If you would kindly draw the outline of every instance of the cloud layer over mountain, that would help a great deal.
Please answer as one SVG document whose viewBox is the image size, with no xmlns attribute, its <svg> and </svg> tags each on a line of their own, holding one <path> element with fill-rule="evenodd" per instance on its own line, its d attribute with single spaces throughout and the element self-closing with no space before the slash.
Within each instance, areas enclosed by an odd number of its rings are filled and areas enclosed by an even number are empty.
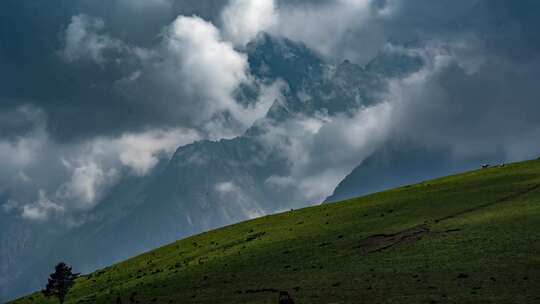
<svg viewBox="0 0 540 304">
<path fill-rule="evenodd" d="M 91 206 L 98 203 L 101 192 L 127 173 L 145 174 L 155 166 L 158 157 L 169 155 L 178 146 L 200 139 L 230 138 L 240 134 L 262 117 L 288 84 L 265 83 L 250 74 L 245 47 L 262 32 L 304 43 L 330 63 L 347 58 L 364 65 L 383 49 L 404 47 L 404 51 L 421 53 L 427 65 L 414 78 L 392 82 L 384 103 L 373 108 L 351 109 L 350 116 L 321 115 L 278 127 L 293 144 L 287 148 L 292 165 L 291 176 L 274 178 L 273 182 L 299 184 L 299 192 L 312 193 L 301 184 L 317 185 L 313 189 L 325 189 L 317 195 L 307 195 L 307 199 L 317 201 L 349 171 L 387 140 L 402 140 L 425 146 L 449 149 L 456 158 L 476 157 L 482 154 L 496 154 L 501 159 L 518 159 L 535 155 L 538 146 L 531 140 L 539 130 L 535 119 L 537 95 L 532 81 L 538 69 L 538 38 L 530 31 L 537 23 L 529 14 L 538 9 L 534 2 L 476 1 L 464 3 L 349 0 L 323 1 L 275 1 L 271 0 L 180 3 L 173 1 L 122 1 L 105 4 L 86 2 L 75 3 L 60 1 L 54 5 L 3 3 L 5 14 L 2 39 L 13 43 L 1 46 L 0 59 L 4 67 L 1 113 L 4 117 L 1 143 L 4 193 L 9 193 L 11 209 L 32 210 L 35 215 L 40 209 L 63 210 L 68 206 L 40 203 L 50 196 Z M 150 24 L 145 30 L 134 26 L 130 19 L 142 18 Z M 237 94 L 247 88 L 255 93 L 240 102 Z M 42 19 L 31 18 L 31 11 L 43 11 Z"/>
<path fill-rule="evenodd" d="M 235 200 L 221 211 L 230 220 L 240 219 L 231 209 L 235 207 L 243 217 L 259 216 L 287 206 L 267 204 L 252 187 L 264 187 L 265 199 L 282 201 L 285 194 L 294 206 L 321 203 L 347 175 L 369 157 L 379 157 L 391 150 L 393 161 L 406 163 L 411 154 L 399 151 L 416 151 L 415 160 L 429 154 L 422 166 L 429 169 L 435 162 L 458 166 L 484 160 L 504 162 L 536 157 L 540 149 L 539 94 L 536 83 L 540 69 L 539 2 L 531 0 L 417 1 L 395 0 L 213 0 L 181 1 L 177 0 L 51 1 L 46 2 L 6 0 L 0 4 L 0 215 L 23 225 L 37 223 L 45 231 L 74 229 L 91 221 L 116 186 L 128 180 L 148 177 L 157 172 L 174 156 L 184 161 L 181 147 L 203 140 L 219 141 L 219 154 L 232 158 L 222 169 L 233 170 L 239 156 L 259 172 L 242 172 L 242 181 L 265 179 L 262 184 L 241 185 L 241 181 L 220 179 L 231 171 L 216 173 L 216 182 L 207 188 L 200 204 Z M 203 141 L 200 150 L 214 153 L 212 144 Z M 275 39 L 265 49 L 265 37 Z M 224 141 L 241 136 L 237 141 Z"/>
</svg>

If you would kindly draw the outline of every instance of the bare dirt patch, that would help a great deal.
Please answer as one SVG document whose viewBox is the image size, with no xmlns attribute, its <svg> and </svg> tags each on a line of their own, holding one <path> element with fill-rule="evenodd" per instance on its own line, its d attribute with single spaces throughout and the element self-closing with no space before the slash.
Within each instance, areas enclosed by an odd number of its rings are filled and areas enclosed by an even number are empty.
<svg viewBox="0 0 540 304">
<path fill-rule="evenodd" d="M 373 235 L 361 241 L 359 246 L 361 253 L 365 255 L 371 253 L 381 251 L 400 244 L 415 242 L 421 239 L 422 237 L 430 232 L 428 224 L 424 224 L 392 234 L 381 234 Z M 435 224 L 473 212 L 501 203 L 508 202 L 527 194 L 540 188 L 540 185 L 535 185 L 529 188 L 503 197 L 495 201 L 480 205 L 467 209 L 458 212 L 435 220 Z M 451 229 L 444 232 L 444 233 L 448 233 L 458 232 L 462 229 Z"/>
<path fill-rule="evenodd" d="M 367 254 L 384 250 L 389 248 L 400 244 L 407 243 L 415 242 L 421 239 L 425 234 L 429 233 L 430 230 L 427 224 L 422 225 L 418 226 L 392 234 L 380 234 L 371 236 L 361 241 L 359 247 L 362 254 Z"/>
</svg>

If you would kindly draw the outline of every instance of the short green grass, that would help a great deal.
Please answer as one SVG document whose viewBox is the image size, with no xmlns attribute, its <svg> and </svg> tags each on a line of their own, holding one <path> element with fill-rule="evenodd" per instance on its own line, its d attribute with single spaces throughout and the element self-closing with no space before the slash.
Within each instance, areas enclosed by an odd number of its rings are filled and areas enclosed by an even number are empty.
<svg viewBox="0 0 540 304">
<path fill-rule="evenodd" d="M 278 295 L 270 290 L 287 290 L 297 303 L 540 303 L 540 187 L 540 161 L 536 160 L 471 172 L 421 183 L 342 202 L 287 212 L 237 224 L 185 239 L 96 272 L 78 280 L 66 303 L 149 303 L 277 303 Z M 429 225 L 431 231 L 418 241 L 399 244 L 381 251 L 362 254 L 358 244 L 374 234 L 398 232 L 425 223 Z M 56 303 L 36 293 L 12 303 Z"/>
</svg>

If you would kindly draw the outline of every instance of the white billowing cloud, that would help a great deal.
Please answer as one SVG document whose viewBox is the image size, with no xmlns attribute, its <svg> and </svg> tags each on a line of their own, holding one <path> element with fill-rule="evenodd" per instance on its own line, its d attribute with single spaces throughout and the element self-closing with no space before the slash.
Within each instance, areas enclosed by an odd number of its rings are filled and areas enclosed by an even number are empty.
<svg viewBox="0 0 540 304">
<path fill-rule="evenodd" d="M 63 213 L 65 208 L 51 201 L 47 196 L 44 190 L 40 190 L 38 194 L 38 198 L 33 204 L 25 205 L 22 209 L 22 217 L 27 219 L 34 220 L 46 220 L 50 214 L 59 213 Z"/>
<path fill-rule="evenodd" d="M 158 129 L 137 133 L 127 133 L 118 137 L 108 138 L 96 138 L 80 146 L 75 147 L 64 159 L 64 165 L 71 173 L 69 179 L 58 188 L 57 195 L 62 201 L 70 202 L 75 209 L 84 210 L 93 208 L 99 201 L 103 195 L 110 188 L 121 178 L 121 171 L 125 168 L 135 175 L 143 176 L 149 173 L 157 164 L 161 158 L 169 158 L 176 149 L 180 146 L 191 143 L 199 139 L 198 134 L 192 130 L 177 129 L 163 130 Z"/>
<path fill-rule="evenodd" d="M 378 34 L 376 21 L 389 19 L 398 9 L 401 2 L 396 0 L 387 0 L 379 4 L 372 0 L 335 0 L 311 2 L 290 3 L 286 1 L 266 0 L 231 0 L 222 12 L 221 20 L 224 37 L 240 49 L 255 38 L 262 32 L 266 32 L 296 41 L 305 43 L 310 48 L 329 58 L 342 57 L 353 59 L 357 57 L 364 60 L 373 56 L 378 48 L 384 43 L 386 38 Z M 359 50 L 358 39 L 357 35 L 360 30 L 366 44 Z"/>
<path fill-rule="evenodd" d="M 171 55 L 175 55 L 170 58 L 170 63 L 176 63 L 179 72 L 188 83 L 182 84 L 186 91 L 197 95 L 205 92 L 207 98 L 216 102 L 216 107 L 224 107 L 232 101 L 230 96 L 233 90 L 242 82 L 247 80 L 247 57 L 235 51 L 230 43 L 222 40 L 221 35 L 217 28 L 210 23 L 198 17 L 191 17 L 179 16 L 169 29 L 166 41 L 166 46 Z"/>
<path fill-rule="evenodd" d="M 223 203 L 219 206 L 224 213 L 228 218 L 229 221 L 236 221 L 248 218 L 252 219 L 263 216 L 265 213 L 263 209 L 259 206 L 255 200 L 250 198 L 234 181 L 227 181 L 215 185 L 215 190 Z"/>
<path fill-rule="evenodd" d="M 502 58 L 491 56 L 477 37 L 465 35 L 456 40 L 442 43 L 435 40 L 414 51 L 422 57 L 425 64 L 422 70 L 413 74 L 401 81 L 391 81 L 389 93 L 395 106 L 393 121 L 393 137 L 404 139 L 427 149 L 435 149 L 447 151 L 452 158 L 459 161 L 495 157 L 504 161 L 515 161 L 535 157 L 540 147 L 539 142 L 529 139 L 535 137 L 540 129 L 535 119 L 527 118 L 526 112 L 536 112 L 538 108 L 527 102 L 531 95 L 522 93 L 517 87 L 537 71 L 535 65 L 519 67 L 520 82 L 515 78 L 514 63 L 508 65 Z M 510 74 L 513 82 L 512 88 L 508 89 L 505 85 Z M 523 86 L 521 89 L 531 90 Z M 509 105 L 510 101 L 517 103 Z M 460 89 L 467 86 L 467 90 Z"/>
<path fill-rule="evenodd" d="M 329 196 L 338 184 L 356 167 L 394 136 L 406 117 L 403 113 L 410 111 L 410 107 L 414 100 L 402 97 L 408 89 L 422 86 L 438 72 L 448 66 L 453 59 L 444 47 L 438 47 L 416 50 L 394 49 L 395 52 L 413 52 L 409 55 L 422 56 L 426 63 L 425 67 L 403 79 L 389 79 L 389 91 L 383 97 L 382 101 L 372 106 L 359 108 L 351 115 L 342 114 L 331 116 L 320 114 L 313 117 L 297 117 L 287 122 L 283 125 L 269 126 L 263 140 L 267 147 L 275 149 L 287 159 L 290 165 L 290 172 L 286 175 L 269 177 L 266 181 L 266 185 L 278 191 L 287 191 L 297 201 L 304 202 L 319 203 Z"/>
<path fill-rule="evenodd" d="M 326 56 L 332 56 L 344 40 L 348 39 L 347 35 L 364 24 L 371 15 L 371 0 L 333 0 L 331 1 L 326 1 L 322 4 L 289 5 L 285 4 L 279 7 L 279 22 L 276 27 L 272 28 L 271 32 L 275 34 L 283 36 L 292 40 L 304 42 L 307 46 Z"/>
<path fill-rule="evenodd" d="M 119 151 L 118 153 L 120 162 L 125 166 L 130 168 L 138 175 L 146 175 L 158 162 L 160 156 L 169 156 L 179 147 L 196 141 L 200 139 L 198 133 L 192 130 L 181 129 L 177 129 L 167 130 L 153 130 L 138 134 L 126 134 L 113 141 L 113 145 L 117 146 Z"/>
<path fill-rule="evenodd" d="M 177 84 L 192 102 L 199 102 L 203 104 L 207 115 L 226 110 L 230 110 L 234 112 L 240 107 L 232 97 L 233 91 L 243 82 L 248 81 L 248 74 L 247 57 L 243 54 L 236 52 L 231 44 L 223 40 L 218 29 L 210 23 L 198 17 L 191 17 L 179 16 L 170 27 L 165 38 L 165 47 L 167 52 L 166 63 L 169 72 L 173 73 L 172 77 L 177 77 Z"/>
<path fill-rule="evenodd" d="M 278 126 L 269 126 L 263 140 L 267 147 L 275 149 L 287 159 L 290 165 L 290 170 L 287 175 L 271 176 L 266 181 L 266 185 L 278 191 L 287 191 L 295 201 L 317 203 L 322 202 L 351 171 L 400 132 L 400 127 L 409 116 L 404 114 L 416 109 L 414 97 L 409 97 L 411 92 L 423 86 L 455 60 L 450 52 L 443 46 L 437 45 L 423 49 L 402 49 L 387 45 L 395 52 L 406 52 L 413 56 L 421 56 L 426 64 L 421 70 L 402 79 L 388 79 L 389 91 L 382 96 L 382 101 L 372 106 L 359 108 L 351 115 L 342 114 L 331 116 L 320 114 L 313 117 L 298 117 Z"/>
<path fill-rule="evenodd" d="M 235 121 L 231 127 L 231 120 L 215 117 L 210 121 L 204 125 L 204 130 L 210 140 L 216 140 L 224 138 L 232 138 L 241 134 L 248 128 L 252 126 L 255 121 L 264 117 L 272 105 L 276 102 L 282 101 L 284 97 L 282 93 L 286 86 L 284 82 L 278 80 L 278 81 L 268 85 L 265 84 L 260 86 L 260 91 L 257 100 L 246 105 L 238 105 L 228 111 L 235 117 Z"/>
<path fill-rule="evenodd" d="M 251 100 L 246 103 L 239 103 L 233 96 L 241 84 L 250 85 L 257 84 L 250 74 L 246 55 L 234 49 L 232 43 L 224 40 L 219 29 L 212 24 L 198 17 L 179 16 L 171 25 L 166 28 L 160 45 L 144 53 L 146 58 L 142 58 L 143 65 L 141 69 L 119 82 L 119 86 L 133 101 L 148 107 L 148 100 L 152 100 L 155 111 L 168 111 L 164 115 L 181 123 L 185 126 L 196 129 L 204 133 L 206 138 L 215 139 L 234 137 L 244 132 L 256 120 L 264 116 L 274 100 L 279 94 L 279 84 L 262 87 L 261 93 L 257 100 Z"/>
<path fill-rule="evenodd" d="M 126 46 L 120 41 L 111 37 L 107 33 L 102 33 L 105 28 L 104 20 L 81 14 L 72 17 L 71 22 L 68 26 L 65 32 L 65 46 L 61 53 L 67 62 L 72 62 L 84 58 L 88 58 L 99 64 L 104 63 L 104 52 L 108 50 L 120 50 Z"/>
<path fill-rule="evenodd" d="M 261 32 L 267 31 L 278 23 L 278 14 L 276 10 L 276 6 L 273 0 L 232 0 L 222 13 L 222 18 L 224 37 L 235 44 L 236 46 L 243 47 L 257 36 Z"/>
<path fill-rule="evenodd" d="M 221 193 L 228 193 L 232 192 L 236 190 L 236 186 L 231 182 L 225 182 L 221 183 L 218 183 L 216 186 L 216 190 Z"/>
<path fill-rule="evenodd" d="M 0 159 L 2 159 L 2 164 L 7 167 L 18 168 L 23 168 L 32 163 L 39 148 L 43 143 L 44 138 L 42 133 L 37 134 L 33 134 L 30 136 L 26 136 L 20 137 L 12 141 L 4 141 L 0 140 Z"/>
<path fill-rule="evenodd" d="M 4 117 L 3 123 L 11 119 L 13 123 L 17 125 L 22 124 L 30 129 L 26 132 L 24 132 L 17 136 L 10 138 L 0 138 L 0 194 L 8 190 L 16 184 L 21 183 L 26 184 L 31 180 L 26 171 L 37 163 L 40 153 L 46 146 L 48 141 L 48 137 L 44 129 L 43 113 L 39 110 L 29 105 L 22 105 L 9 114 L 9 117 Z"/>
<path fill-rule="evenodd" d="M 44 121 L 43 117 L 44 115 L 42 111 L 30 105 L 24 104 L 19 106 L 14 111 L 9 111 L 0 117 L 2 123 L 6 123 L 6 127 L 0 124 L 0 127 L 4 127 L 9 128 L 9 125 L 15 126 L 32 127 L 29 131 L 14 138 L 8 139 L 4 139 L 0 137 L 0 163 L 0 168 L 6 170 L 6 167 L 24 167 L 30 164 L 34 160 L 36 155 L 46 139 L 46 135 L 43 127 Z"/>
<path fill-rule="evenodd" d="M 224 38 L 221 31 L 210 22 L 196 16 L 179 16 L 168 26 L 164 28 L 160 43 L 152 47 L 143 48 L 128 44 L 107 34 L 103 20 L 84 15 L 75 15 L 65 32 L 65 46 L 61 53 L 69 63 L 82 59 L 89 59 L 102 66 L 111 54 L 119 55 L 117 63 L 125 63 L 126 75 L 117 80 L 116 84 L 118 89 L 132 107 L 140 107 L 152 117 L 198 130 L 204 133 L 206 138 L 214 139 L 229 138 L 242 134 L 256 120 L 264 116 L 274 100 L 269 97 L 279 91 L 277 85 L 259 85 L 262 91 L 258 99 L 240 103 L 233 96 L 241 84 L 257 85 L 255 80 L 250 75 L 247 55 L 234 49 L 233 43 Z M 246 7 L 247 3 L 231 3 L 229 12 L 237 12 L 238 5 Z M 257 4 L 248 14 L 255 13 L 266 5 Z"/>
<path fill-rule="evenodd" d="M 12 168 L 8 176 L 18 176 L 14 185 L 4 183 L 0 188 L 0 194 L 16 186 L 25 191 L 19 191 L 11 199 L 16 202 L 17 209 L 28 219 L 44 219 L 57 213 L 46 210 L 58 210 L 57 205 L 67 214 L 89 211 L 96 206 L 113 186 L 127 174 L 142 176 L 149 174 L 161 159 L 171 156 L 178 147 L 204 138 L 217 139 L 236 136 L 252 125 L 254 121 L 264 116 L 274 101 L 280 98 L 283 84 L 278 82 L 272 85 L 257 85 L 250 75 L 246 55 L 234 49 L 233 44 L 223 39 L 221 32 L 213 24 L 198 17 L 179 16 L 171 25 L 165 28 L 161 43 L 148 49 L 131 46 L 107 34 L 103 20 L 84 15 L 73 16 L 65 32 L 65 47 L 60 51 L 69 64 L 78 60 L 89 59 L 100 65 L 105 64 L 107 52 L 117 51 L 126 56 L 134 56 L 134 62 L 139 62 L 141 66 L 119 81 L 119 85 L 136 87 L 149 93 L 139 101 L 147 104 L 150 99 L 160 109 L 178 115 L 181 127 L 158 127 L 139 132 L 130 132 L 111 137 L 101 136 L 74 143 L 57 143 L 48 138 L 45 125 L 35 127 L 35 136 L 25 135 L 16 140 L 0 141 L 0 156 L 6 155 L 3 159 L 11 159 Z M 241 84 L 256 85 L 261 90 L 257 100 L 238 103 L 233 96 Z M 43 172 L 50 172 L 50 178 L 43 179 Z M 34 199 L 29 193 L 36 193 Z M 41 153 L 35 154 L 38 149 Z"/>
<path fill-rule="evenodd" d="M 386 142 L 389 136 L 392 122 L 393 105 L 389 100 L 373 106 L 360 109 L 352 117 L 344 116 L 335 117 L 321 128 L 314 140 L 312 162 L 309 167 L 296 169 L 300 174 L 309 173 L 307 177 L 300 182 L 300 189 L 315 202 L 319 202 L 326 198 L 345 177 L 358 165 Z M 317 171 L 317 167 L 322 168 Z"/>
<path fill-rule="evenodd" d="M 5 212 L 19 211 L 24 218 L 31 220 L 45 220 L 51 216 L 62 214 L 70 215 L 89 211 L 99 204 L 108 191 L 122 178 L 128 175 L 144 176 L 150 173 L 160 160 L 170 158 L 177 147 L 194 142 L 200 138 L 196 131 L 178 128 L 168 129 L 154 129 L 133 133 L 126 133 L 116 137 L 103 137 L 93 138 L 80 143 L 60 144 L 49 139 L 43 125 L 38 125 L 35 130 L 13 142 L 0 142 L 1 169 L 0 174 L 0 194 L 7 193 L 9 203 L 3 207 Z M 9 167 L 3 162 L 10 159 Z"/>
<path fill-rule="evenodd" d="M 386 141 L 390 133 L 393 108 L 391 102 L 382 102 L 376 105 L 358 110 L 354 115 L 350 116 L 341 115 L 332 117 L 323 115 L 313 118 L 299 118 L 292 120 L 281 126 L 269 128 L 264 140 L 267 146 L 275 148 L 286 157 L 290 164 L 290 173 L 286 176 L 272 176 L 265 182 L 270 186 L 279 189 L 287 189 L 293 192 L 296 199 L 301 201 L 316 203 L 322 202 L 335 188 L 339 182 L 359 164 Z"/>
<path fill-rule="evenodd" d="M 75 209 L 83 210 L 90 209 L 98 203 L 98 200 L 108 187 L 112 187 L 118 178 L 118 171 L 114 168 L 105 169 L 101 167 L 96 163 L 88 162 L 90 163 L 81 164 L 75 167 L 69 180 L 61 186 L 57 193 L 57 195 L 62 201 L 70 203 Z"/>
<path fill-rule="evenodd" d="M 325 56 L 331 57 L 345 50 L 341 50 L 348 40 L 354 40 L 352 36 L 355 31 L 363 26 L 372 18 L 388 18 L 397 8 L 397 1 L 386 1 L 383 7 L 378 8 L 373 5 L 373 0 L 333 0 L 316 3 L 297 3 L 289 4 L 285 1 L 279 3 L 275 0 L 231 0 L 224 9 L 221 16 L 223 32 L 225 38 L 241 48 L 254 39 L 260 32 L 267 32 L 296 41 L 305 43 L 307 46 Z"/>
</svg>

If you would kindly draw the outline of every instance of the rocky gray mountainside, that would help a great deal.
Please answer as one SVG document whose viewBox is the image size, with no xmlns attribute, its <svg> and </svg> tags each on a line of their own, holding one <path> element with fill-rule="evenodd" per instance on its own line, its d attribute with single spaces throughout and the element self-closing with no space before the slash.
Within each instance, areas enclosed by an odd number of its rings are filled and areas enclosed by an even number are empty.
<svg viewBox="0 0 540 304">
<path fill-rule="evenodd" d="M 479 168 L 484 164 L 499 164 L 505 161 L 503 157 L 497 154 L 462 158 L 457 159 L 451 155 L 449 150 L 423 146 L 402 140 L 387 143 L 366 159 L 341 181 L 332 194 L 326 199 L 325 203 L 336 202 L 385 190 L 417 183 L 434 178 L 446 176 Z"/>
<path fill-rule="evenodd" d="M 453 162 L 451 156 L 447 155 L 448 152 L 438 151 L 429 151 L 428 149 L 410 144 L 399 143 L 401 144 L 390 144 L 386 145 L 377 151 L 359 165 L 337 186 L 332 195 L 325 200 L 326 203 L 342 201 L 347 199 L 398 187 L 421 182 L 425 180 L 469 170 L 477 167 L 486 159 L 469 159 L 467 162 L 462 160 Z"/>
<path fill-rule="evenodd" d="M 150 176 L 125 180 L 115 187 L 92 214 L 85 224 L 65 234 L 55 238 L 48 250 L 41 250 L 39 255 L 29 254 L 33 263 L 19 275 L 17 280 L 8 282 L 11 289 L 11 296 L 34 290 L 44 281 L 51 265 L 60 260 L 71 263 L 77 271 L 87 272 L 189 235 L 277 211 L 301 207 L 313 203 L 295 198 L 292 192 L 276 190 L 268 180 L 273 176 L 286 176 L 290 169 L 290 163 L 283 154 L 265 140 L 268 130 L 300 117 L 313 117 L 322 113 L 331 116 L 338 114 L 349 115 L 359 108 L 377 103 L 386 88 L 386 78 L 391 77 L 401 77 L 418 70 L 422 65 L 422 59 L 397 53 L 383 53 L 364 67 L 346 61 L 337 65 L 327 64 L 321 58 L 301 44 L 265 35 L 247 47 L 251 72 L 263 82 L 269 83 L 279 79 L 286 83 L 283 100 L 275 102 L 264 118 L 258 121 L 243 135 L 234 139 L 215 141 L 202 141 L 178 148 L 171 160 L 162 164 Z M 239 97 L 249 99 L 251 88 L 246 88 L 247 92 L 239 92 Z"/>
</svg>

